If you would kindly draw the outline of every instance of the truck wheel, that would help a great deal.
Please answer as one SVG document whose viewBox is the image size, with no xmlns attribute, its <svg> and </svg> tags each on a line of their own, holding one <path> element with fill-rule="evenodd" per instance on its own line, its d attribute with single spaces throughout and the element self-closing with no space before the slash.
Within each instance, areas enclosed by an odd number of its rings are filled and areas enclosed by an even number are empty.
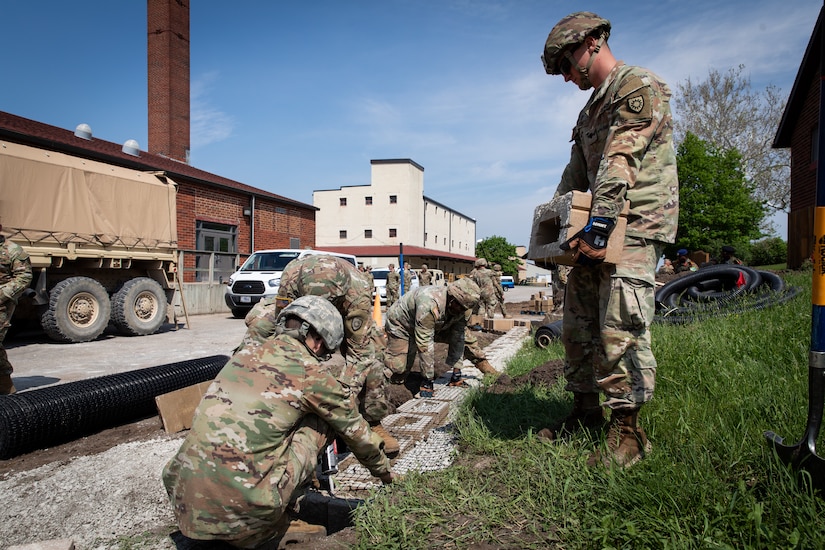
<svg viewBox="0 0 825 550">
<path fill-rule="evenodd" d="M 151 278 L 143 277 L 127 281 L 119 291 L 112 296 L 112 321 L 121 333 L 136 336 L 153 334 L 158 331 L 166 319 L 167 304 L 165 293 L 161 285 Z"/>
<path fill-rule="evenodd" d="M 240 319 L 245 318 L 248 313 L 251 310 L 244 308 L 231 308 L 231 310 L 232 314 L 235 319 Z"/>
<path fill-rule="evenodd" d="M 93 340 L 103 333 L 109 322 L 111 307 L 109 296 L 104 287 L 95 280 L 85 277 L 72 277 L 58 283 L 51 291 L 48 308 L 41 317 L 41 326 L 49 337 L 57 341 L 68 343 L 84 342 Z"/>
</svg>

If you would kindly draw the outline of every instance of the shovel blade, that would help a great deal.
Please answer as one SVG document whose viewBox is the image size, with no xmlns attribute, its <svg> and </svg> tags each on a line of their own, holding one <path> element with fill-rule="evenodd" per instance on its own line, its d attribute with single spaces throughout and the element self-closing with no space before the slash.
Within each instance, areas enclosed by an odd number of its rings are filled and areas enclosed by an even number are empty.
<svg viewBox="0 0 825 550">
<path fill-rule="evenodd" d="M 764 435 L 782 462 L 791 466 L 797 475 L 799 483 L 821 494 L 825 494 L 825 460 L 815 454 L 814 441 L 810 438 L 805 438 L 794 445 L 785 445 L 783 438 L 771 431 L 766 431 Z"/>
</svg>

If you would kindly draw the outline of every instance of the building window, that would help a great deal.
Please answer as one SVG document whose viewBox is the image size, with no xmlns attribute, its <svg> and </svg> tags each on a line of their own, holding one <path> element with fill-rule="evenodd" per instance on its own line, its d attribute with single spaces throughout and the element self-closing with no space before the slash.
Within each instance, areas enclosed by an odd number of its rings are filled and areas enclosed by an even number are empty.
<svg viewBox="0 0 825 550">
<path fill-rule="evenodd" d="M 347 204 L 347 199 L 346 197 L 342 197 L 340 198 L 339 199 L 339 206 L 346 206 Z"/>
<path fill-rule="evenodd" d="M 195 282 L 209 282 L 213 280 L 224 281 L 234 272 L 234 267 L 237 251 L 237 226 L 226 224 L 202 221 L 196 221 L 196 248 L 198 252 L 195 253 Z M 214 262 L 211 267 L 212 275 L 210 279 L 210 262 Z"/>
<path fill-rule="evenodd" d="M 397 204 L 397 196 L 395 195 L 391 195 L 390 194 L 389 199 L 390 204 Z"/>
<path fill-rule="evenodd" d="M 427 240 L 428 236 L 427 237 L 427 232 L 425 232 L 424 235 L 424 241 L 426 244 Z"/>
<path fill-rule="evenodd" d="M 397 229 L 393 228 L 390 228 L 389 231 L 389 236 L 390 238 L 394 238 L 397 237 Z"/>
<path fill-rule="evenodd" d="M 373 200 L 372 196 L 368 196 L 366 197 L 365 198 L 365 205 L 371 205 L 373 204 Z"/>
<path fill-rule="evenodd" d="M 300 238 L 292 237 L 290 237 L 290 248 L 294 249 L 298 249 L 301 248 Z"/>
<path fill-rule="evenodd" d="M 342 239 L 346 239 L 347 237 L 347 231 L 345 230 L 339 230 L 339 238 Z"/>
<path fill-rule="evenodd" d="M 368 229 L 364 231 L 364 237 L 367 239 L 371 239 L 372 237 L 372 230 Z"/>
</svg>

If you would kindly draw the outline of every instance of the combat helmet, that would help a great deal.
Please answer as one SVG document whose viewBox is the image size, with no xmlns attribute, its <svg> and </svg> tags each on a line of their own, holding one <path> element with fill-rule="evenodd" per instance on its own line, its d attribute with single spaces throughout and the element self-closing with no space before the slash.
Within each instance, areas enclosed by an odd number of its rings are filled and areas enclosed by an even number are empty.
<svg viewBox="0 0 825 550">
<path fill-rule="evenodd" d="M 456 300 L 466 309 L 472 309 L 480 302 L 481 291 L 479 287 L 473 280 L 468 277 L 464 277 L 451 283 L 447 287 L 448 295 L 452 297 Z"/>
<path fill-rule="evenodd" d="M 276 325 L 284 325 L 288 317 L 293 316 L 300 319 L 304 322 L 298 332 L 305 338 L 310 327 L 314 329 L 322 339 L 328 351 L 334 351 L 342 343 L 344 331 L 343 321 L 339 312 L 327 299 L 317 296 L 302 296 L 293 301 L 281 311 L 276 319 Z"/>
<path fill-rule="evenodd" d="M 553 75 L 561 74 L 560 64 L 562 55 L 568 47 L 582 43 L 586 37 L 595 31 L 600 30 L 602 42 L 607 40 L 610 33 L 611 25 L 609 21 L 591 12 L 574 12 L 561 19 L 553 28 L 549 34 L 544 47 L 542 59 L 546 73 Z"/>
<path fill-rule="evenodd" d="M 500 264 L 494 264 L 493 269 L 493 271 L 498 272 L 502 272 L 502 268 Z"/>
<path fill-rule="evenodd" d="M 486 267 L 488 266 L 488 262 L 486 258 L 480 258 L 475 261 L 474 266 L 477 267 Z"/>
</svg>

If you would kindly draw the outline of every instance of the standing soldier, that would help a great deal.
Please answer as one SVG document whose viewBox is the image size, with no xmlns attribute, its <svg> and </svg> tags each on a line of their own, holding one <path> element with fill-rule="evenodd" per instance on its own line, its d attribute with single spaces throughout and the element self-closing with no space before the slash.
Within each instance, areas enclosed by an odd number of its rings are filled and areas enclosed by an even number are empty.
<svg viewBox="0 0 825 550">
<path fill-rule="evenodd" d="M 672 92 L 662 79 L 648 70 L 617 61 L 608 44 L 611 22 L 591 12 L 576 12 L 561 19 L 550 32 L 545 43 L 542 58 L 547 74 L 562 76 L 582 90 L 594 89 L 574 128 L 570 160 L 561 177 L 556 197 L 574 190 L 592 193 L 589 223 L 564 244 L 566 249 L 574 251 L 575 265 L 569 275 L 566 292 L 562 336 L 565 352 L 566 388 L 574 394 L 573 410 L 561 427 L 562 432 L 603 427 L 602 405 L 612 411 L 606 449 L 591 454 L 587 463 L 630 467 L 650 451 L 650 444 L 638 421 L 639 409 L 653 397 L 657 363 L 651 349 L 650 325 L 654 317 L 655 267 L 667 243 L 674 243 L 678 218 L 678 176 L 672 137 L 673 123 L 669 102 Z M 616 265 L 604 264 L 608 239 L 625 205 L 630 209 L 621 258 Z M 544 429 L 542 435 L 553 440 L 560 431 Z M 600 404 L 600 393 L 605 393 L 606 400 Z"/>
<path fill-rule="evenodd" d="M 412 289 L 413 272 L 408 262 L 404 262 L 403 270 L 404 284 L 404 292 L 405 294 L 411 291 Z"/>
<path fill-rule="evenodd" d="M 432 272 L 428 271 L 428 267 L 427 264 L 423 264 L 418 276 L 420 286 L 426 286 L 431 285 L 432 281 Z"/>
<path fill-rule="evenodd" d="M 388 310 L 398 299 L 400 287 L 400 275 L 395 271 L 393 262 L 388 265 L 388 270 L 386 281 L 386 306 Z"/>
<path fill-rule="evenodd" d="M 0 234 L 0 395 L 8 395 L 16 392 L 11 376 L 13 368 L 8 359 L 3 343 L 19 298 L 32 281 L 32 271 L 28 254 L 18 245 L 6 239 L 4 235 Z"/>
<path fill-rule="evenodd" d="M 493 306 L 493 313 L 490 317 L 494 317 L 496 308 L 498 307 L 502 314 L 503 318 L 509 318 L 504 304 L 504 291 L 501 282 L 502 269 L 500 264 L 494 264 L 491 274 L 491 278 L 495 292 L 495 298 L 496 302 Z"/>
<path fill-rule="evenodd" d="M 743 265 L 743 263 L 740 259 L 735 256 L 735 247 L 728 245 L 724 245 L 721 249 L 721 255 L 722 259 L 720 263 L 722 264 L 737 265 Z"/>
<path fill-rule="evenodd" d="M 283 271 L 277 297 L 266 301 L 263 306 L 254 308 L 246 318 L 248 329 L 241 347 L 253 347 L 261 344 L 274 334 L 278 313 L 291 302 L 302 296 L 319 296 L 325 298 L 337 308 L 344 320 L 344 342 L 341 347 L 341 353 L 346 361 L 347 367 L 342 380 L 354 389 L 359 398 L 362 413 L 374 431 L 380 435 L 386 443 L 385 450 L 390 455 L 398 453 L 400 449 L 399 442 L 381 425 L 381 420 L 391 412 L 392 408 L 387 392 L 388 388 L 382 362 L 385 339 L 373 320 L 372 311 L 374 303 L 371 286 L 367 276 L 344 259 L 332 255 L 318 254 L 291 261 Z"/>
<path fill-rule="evenodd" d="M 495 295 L 495 290 L 491 278 L 492 272 L 488 268 L 488 261 L 484 258 L 479 258 L 474 263 L 474 268 L 468 273 L 467 277 L 473 280 L 479 287 L 481 291 L 481 299 L 478 306 L 474 309 L 473 314 L 482 313 L 485 317 L 489 317 L 488 312 L 494 307 Z"/>
<path fill-rule="evenodd" d="M 417 364 L 423 378 L 419 391 L 420 398 L 434 397 L 434 347 L 436 342 L 449 343 L 446 364 L 453 369 L 450 385 L 457 385 L 461 383 L 460 366 L 456 367 L 464 353 L 465 344 L 464 337 L 468 314 L 480 301 L 480 289 L 470 278 L 462 278 L 445 286 L 421 286 L 406 294 L 387 312 L 385 325 L 388 341 L 384 363 L 391 373 L 393 383 L 403 383 L 413 366 Z"/>
<path fill-rule="evenodd" d="M 216 377 L 197 407 L 191 429 L 176 454 L 163 469 L 162 478 L 181 532 L 191 539 L 226 541 L 239 548 L 255 548 L 286 533 L 311 539 L 326 536 L 326 529 L 296 520 L 290 521 L 289 510 L 316 469 L 319 453 L 337 436 L 341 437 L 359 461 L 384 483 L 392 483 L 395 477 L 379 436 L 373 433 L 358 411 L 354 393 L 340 378 L 329 362 L 321 362 L 341 344 L 344 330 L 340 313 L 326 300 L 316 296 L 303 296 L 286 306 L 276 319 L 276 335 L 259 346 L 244 349 L 233 356 Z"/>
</svg>

